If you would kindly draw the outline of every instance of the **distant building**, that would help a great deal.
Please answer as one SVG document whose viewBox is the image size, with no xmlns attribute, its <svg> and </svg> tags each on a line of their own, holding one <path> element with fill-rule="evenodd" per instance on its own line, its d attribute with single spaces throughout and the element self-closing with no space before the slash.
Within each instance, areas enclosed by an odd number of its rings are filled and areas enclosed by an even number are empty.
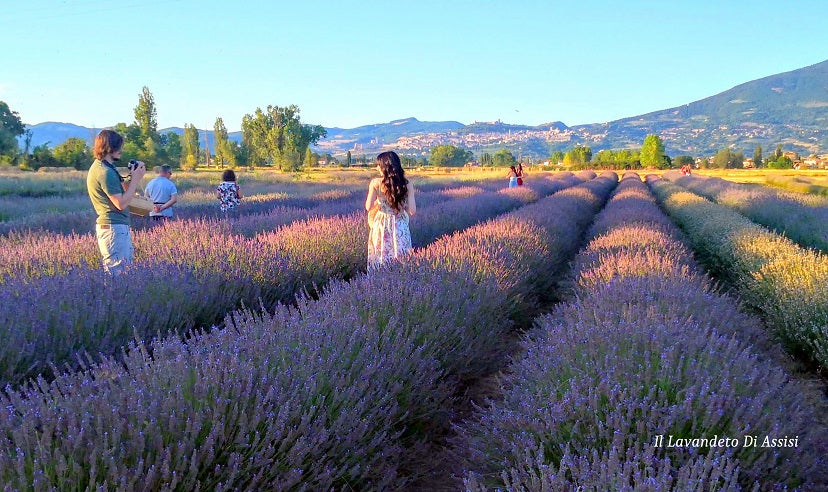
<svg viewBox="0 0 828 492">
<path fill-rule="evenodd" d="M 804 166 L 809 169 L 815 169 L 819 167 L 819 159 L 817 156 L 813 155 L 802 160 Z"/>
</svg>

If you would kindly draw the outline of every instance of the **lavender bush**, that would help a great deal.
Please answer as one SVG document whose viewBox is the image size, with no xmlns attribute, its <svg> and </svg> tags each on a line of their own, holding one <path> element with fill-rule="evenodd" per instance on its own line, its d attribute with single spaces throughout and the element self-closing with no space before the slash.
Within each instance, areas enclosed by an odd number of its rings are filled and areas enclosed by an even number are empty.
<svg viewBox="0 0 828 492">
<path fill-rule="evenodd" d="M 74 266 L 64 262 L 56 271 L 69 277 L 32 279 L 21 277 L 8 280 L 0 290 L 9 300 L 2 315 L 4 331 L 15 332 L 10 337 L 32 349 L 20 351 L 12 343 L 0 347 L 0 383 L 17 383 L 36 374 L 52 375 L 47 364 L 75 364 L 73 353 L 83 349 L 93 354 L 111 354 L 134 336 L 142 339 L 158 333 L 164 334 L 219 322 L 224 313 L 241 306 L 272 306 L 277 303 L 289 303 L 304 289 L 313 291 L 333 279 L 347 279 L 365 270 L 367 233 L 362 212 L 348 215 L 303 220 L 251 238 L 234 235 L 232 222 L 191 220 L 166 223 L 135 235 L 136 257 L 143 258 L 132 271 L 156 270 L 156 266 L 172 265 L 192 273 L 193 277 L 182 281 L 175 275 L 166 281 L 158 280 L 153 272 L 129 277 L 132 297 L 121 297 L 102 290 L 91 290 L 87 278 L 94 275 L 94 267 L 80 267 L 77 274 L 68 275 Z M 496 199 L 455 208 L 451 222 L 438 215 L 412 221 L 413 234 L 422 239 L 426 236 L 418 232 L 422 226 L 433 238 L 453 231 L 457 224 L 472 224 L 519 205 L 520 201 L 507 194 L 496 194 Z M 170 310 L 177 305 L 180 312 L 175 323 L 164 323 L 167 311 L 159 310 L 161 318 L 141 316 L 135 313 L 155 310 L 154 302 L 168 302 Z M 161 281 L 169 289 L 176 289 L 181 282 L 189 283 L 183 290 L 187 296 L 153 294 Z M 91 263 L 96 256 L 96 244 L 78 240 L 86 248 L 83 262 Z M 46 261 L 23 263 L 29 271 L 45 267 Z M 130 299 L 135 308 L 121 309 L 124 299 Z M 108 329 L 109 324 L 129 328 Z M 83 301 L 92 295 L 99 295 L 98 299 Z M 79 336 L 80 329 L 90 332 Z M 57 249 L 59 258 L 64 250 Z"/>
<path fill-rule="evenodd" d="M 808 490 L 824 486 L 826 432 L 812 426 L 813 412 L 803 407 L 797 386 L 776 366 L 753 355 L 750 347 L 731 335 L 752 337 L 760 333 L 757 320 L 740 312 L 735 302 L 714 292 L 709 281 L 697 272 L 689 252 L 679 244 L 677 231 L 659 214 L 652 197 L 645 196 L 640 179 L 633 174 L 626 179 L 591 231 L 597 235 L 576 262 L 575 298 L 537 321 L 537 329 L 524 340 L 525 355 L 514 362 L 503 384 L 503 401 L 492 402 L 473 420 L 458 429 L 457 449 L 470 469 L 463 482 L 468 490 L 504 489 L 509 490 L 660 490 L 779 489 L 793 485 Z M 669 436 L 679 439 L 716 436 L 743 439 L 749 435 L 799 438 L 800 448 L 767 448 L 748 446 L 703 446 L 667 447 Z M 661 256 L 661 267 L 650 271 L 639 260 Z M 665 446 L 656 446 L 658 435 L 665 436 Z M 659 239 L 651 244 L 647 236 Z"/>
<path fill-rule="evenodd" d="M 137 266 L 129 271 L 130 282 L 115 281 L 99 269 L 78 268 L 40 283 L 9 282 L 0 292 L 0 300 L 6 308 L 0 312 L 4 342 L 0 351 L 0 381 L 2 385 L 20 382 L 28 377 L 43 374 L 50 378 L 68 367 L 77 367 L 85 352 L 96 359 L 99 354 L 114 354 L 134 337 L 149 338 L 158 332 L 183 334 L 192 328 L 211 324 L 239 305 L 239 299 L 255 299 L 261 295 L 261 288 L 253 283 L 227 283 L 218 275 L 182 266 L 158 262 L 151 269 Z"/>
<path fill-rule="evenodd" d="M 828 256 L 801 247 L 784 237 L 769 231 L 734 211 L 715 204 L 666 181 L 648 176 L 648 181 L 671 217 L 685 230 L 694 248 L 715 273 L 735 287 L 746 301 L 760 311 L 768 325 L 792 352 L 799 354 L 823 367 L 828 367 Z"/>
<path fill-rule="evenodd" d="M 40 197 L 0 196 L 0 222 L 10 221 L 20 219 L 35 214 L 40 214 L 47 213 L 51 214 L 62 213 L 80 210 L 88 210 L 90 206 L 90 202 L 88 196 L 84 194 L 74 194 L 67 196 L 48 196 Z"/>
<path fill-rule="evenodd" d="M 74 233 L 79 234 L 94 233 L 95 217 L 87 196 L 85 205 L 77 211 L 57 214 L 40 214 L 0 223 L 0 234 L 6 235 L 14 231 L 51 232 L 69 234 Z M 319 199 L 302 196 L 294 196 L 283 193 L 272 193 L 260 195 L 247 196 L 239 207 L 233 211 L 233 217 L 267 213 L 278 208 L 308 208 L 317 206 L 322 202 L 352 202 L 359 193 L 355 191 L 346 194 L 332 193 Z M 224 218 L 217 205 L 217 201 L 213 195 L 208 203 L 195 203 L 176 206 L 175 211 L 178 219 L 195 219 Z M 148 218 L 133 217 L 131 226 L 135 230 L 142 230 L 150 228 L 155 224 Z"/>
<path fill-rule="evenodd" d="M 163 249 L 175 254 L 178 248 L 175 243 L 186 240 L 186 231 L 192 231 L 193 224 L 204 233 L 252 237 L 304 219 L 328 217 L 352 213 L 362 209 L 364 205 L 364 193 L 360 193 L 356 199 L 352 193 L 332 191 L 316 206 L 304 208 L 294 207 L 280 207 L 270 208 L 265 212 L 237 214 L 224 218 L 194 217 L 161 224 L 148 222 L 133 232 L 137 248 L 137 258 L 154 255 L 156 250 Z M 7 237 L 0 237 L 0 283 L 10 278 L 35 278 L 65 273 L 76 266 L 100 266 L 100 258 L 93 233 L 83 235 L 28 231 L 24 232 L 12 231 Z M 419 195 L 419 202 L 426 213 L 431 206 L 448 200 L 450 195 L 444 193 L 451 188 Z M 68 224 L 74 223 L 78 215 L 63 214 L 62 219 Z M 422 223 L 429 225 L 429 219 L 417 220 Z M 83 220 L 95 220 L 84 216 Z M 445 231 L 447 226 L 436 230 Z M 158 230 L 165 232 L 159 237 Z M 238 237 L 233 239 L 243 243 Z"/>
<path fill-rule="evenodd" d="M 478 222 L 481 217 L 477 210 L 488 210 L 487 218 L 513 209 L 523 204 L 534 202 L 539 198 L 565 188 L 579 184 L 584 180 L 568 173 L 550 179 L 537 180 L 534 187 L 526 187 L 520 190 L 507 189 L 496 192 L 486 192 L 444 202 L 424 210 L 415 217 L 411 224 L 412 242 L 415 248 L 432 242 L 441 235 L 454 230 L 460 230 Z"/>
<path fill-rule="evenodd" d="M 228 329 L 193 334 L 190 338 L 168 337 L 153 341 L 151 355 L 140 343 L 125 352 L 121 362 L 108 358 L 84 371 L 62 375 L 49 384 L 43 381 L 0 395 L 0 480 L 7 488 L 48 488 L 70 483 L 79 488 L 252 490 L 259 489 L 384 489 L 406 485 L 403 462 L 419 451 L 432 430 L 448 423 L 456 380 L 489 369 L 499 336 L 509 325 L 505 307 L 513 301 L 497 279 L 499 270 L 465 269 L 479 257 L 524 260 L 547 252 L 533 247 L 547 232 L 538 226 L 508 218 L 472 227 L 468 234 L 492 238 L 477 249 L 452 249 L 453 259 L 423 251 L 404 263 L 393 263 L 369 276 L 360 275 L 348 283 L 333 281 L 316 300 L 301 299 L 296 308 L 277 307 L 271 315 L 238 314 L 227 321 Z M 538 215 L 557 209 L 560 192 L 538 203 Z M 530 235 L 517 235 L 505 224 L 520 227 Z M 460 240 L 460 234 L 440 239 L 441 243 Z M 592 215 L 591 207 L 583 207 L 578 215 Z M 496 230 L 506 233 L 503 241 L 495 240 Z M 575 228 L 571 217 L 559 217 Z"/>
</svg>

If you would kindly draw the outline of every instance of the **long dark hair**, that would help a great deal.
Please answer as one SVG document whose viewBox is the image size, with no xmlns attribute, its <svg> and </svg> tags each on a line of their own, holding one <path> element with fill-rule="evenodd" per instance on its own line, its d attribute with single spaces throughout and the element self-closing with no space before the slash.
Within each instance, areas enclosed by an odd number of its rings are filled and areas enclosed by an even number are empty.
<svg viewBox="0 0 828 492">
<path fill-rule="evenodd" d="M 382 190 L 386 197 L 388 204 L 395 210 L 399 212 L 402 208 L 408 194 L 408 181 L 405 177 L 399 156 L 393 151 L 387 151 L 378 155 L 376 160 L 380 168 L 382 175 Z"/>
</svg>

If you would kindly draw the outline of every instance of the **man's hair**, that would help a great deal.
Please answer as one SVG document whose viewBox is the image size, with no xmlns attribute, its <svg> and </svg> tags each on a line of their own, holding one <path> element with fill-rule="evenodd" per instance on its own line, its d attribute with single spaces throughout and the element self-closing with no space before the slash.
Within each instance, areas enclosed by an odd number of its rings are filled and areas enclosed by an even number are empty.
<svg viewBox="0 0 828 492">
<path fill-rule="evenodd" d="M 121 150 L 123 143 L 123 137 L 115 131 L 106 129 L 101 131 L 96 137 L 94 142 L 93 155 L 98 159 L 102 159 L 107 155 Z"/>
<path fill-rule="evenodd" d="M 160 167 L 159 165 L 158 172 L 159 174 L 164 173 L 171 173 L 171 169 L 172 169 L 170 165 L 161 165 Z"/>
</svg>

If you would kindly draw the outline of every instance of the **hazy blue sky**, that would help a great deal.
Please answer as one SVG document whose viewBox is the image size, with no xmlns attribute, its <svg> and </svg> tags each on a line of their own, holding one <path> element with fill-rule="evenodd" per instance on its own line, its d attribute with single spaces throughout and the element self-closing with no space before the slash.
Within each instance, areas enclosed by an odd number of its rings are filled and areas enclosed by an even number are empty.
<svg viewBox="0 0 828 492">
<path fill-rule="evenodd" d="M 465 1 L 346 1 L 82 0 L 0 0 L 0 97 L 29 124 L 54 120 L 98 127 L 133 121 L 133 109 L 144 84 L 153 92 L 160 128 L 190 124 L 209 129 L 220 115 L 230 131 L 239 130 L 243 115 L 269 105 L 299 105 L 303 122 L 348 128 L 413 116 L 421 120 L 494 121 L 535 125 L 558 120 L 570 125 L 607 121 L 685 104 L 715 94 L 747 81 L 828 60 L 828 0 L 744 1 Z"/>
</svg>

